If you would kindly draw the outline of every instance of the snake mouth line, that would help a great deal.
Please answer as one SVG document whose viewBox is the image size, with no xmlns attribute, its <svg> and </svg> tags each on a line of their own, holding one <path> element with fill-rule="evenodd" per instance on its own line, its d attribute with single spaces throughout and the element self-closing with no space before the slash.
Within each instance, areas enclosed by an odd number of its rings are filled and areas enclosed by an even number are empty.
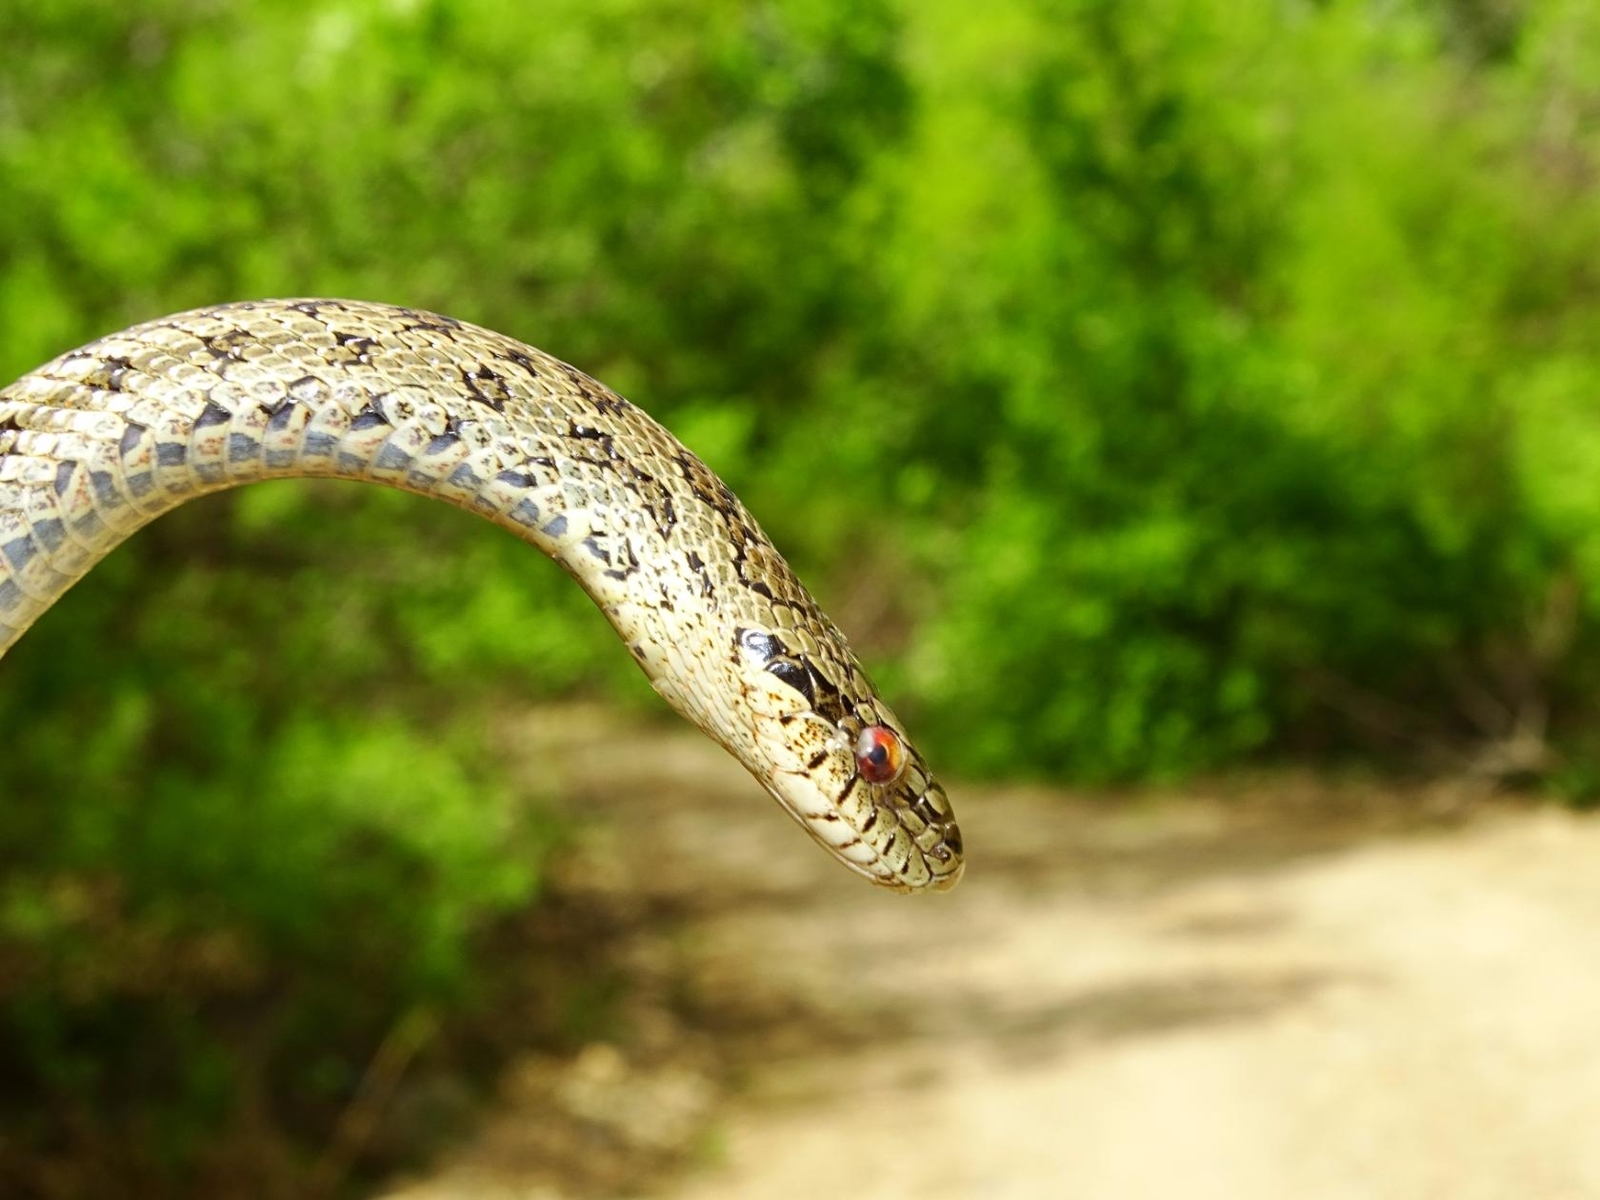
<svg viewBox="0 0 1600 1200">
<path fill-rule="evenodd" d="M 905 869 L 898 866 L 869 835 L 880 822 L 875 810 L 861 829 L 834 807 L 809 813 L 773 787 L 766 788 L 784 812 L 839 863 L 861 877 L 889 890 L 905 893 L 949 890 L 960 880 L 964 869 L 958 833 L 952 821 L 942 824 L 938 841 L 926 849 L 918 843 L 909 828 L 896 824 L 897 833 L 911 844 Z M 920 861 L 921 872 L 912 871 L 909 863 Z M 938 869 L 953 861 L 954 869 Z"/>
</svg>

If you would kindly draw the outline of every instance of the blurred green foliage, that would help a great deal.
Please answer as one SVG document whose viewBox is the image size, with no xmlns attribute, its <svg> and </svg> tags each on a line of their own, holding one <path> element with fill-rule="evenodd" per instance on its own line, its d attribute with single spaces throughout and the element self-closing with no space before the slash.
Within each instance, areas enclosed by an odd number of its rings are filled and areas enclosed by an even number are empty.
<svg viewBox="0 0 1600 1200">
<path fill-rule="evenodd" d="M 1550 776 L 1584 796 L 1600 781 L 1600 746 L 1584 735 L 1600 692 L 1600 192 L 1600 14 L 1581 0 L 730 0 L 347 0 L 341 3 L 41 0 L 0 10 L 0 372 L 7 379 L 96 334 L 181 307 L 261 295 L 348 295 L 428 306 L 520 336 L 587 369 L 656 412 L 731 481 L 860 644 L 942 769 L 1088 779 L 1170 776 L 1268 754 L 1382 753 L 1409 763 Z M 535 895 L 553 827 L 484 752 L 496 711 L 584 685 L 647 698 L 608 630 L 561 574 L 502 533 L 408 497 L 334 485 L 266 485 L 190 507 L 141 534 L 47 616 L 0 666 L 0 1095 L 78 1129 L 133 1131 L 153 1190 L 189 1177 L 200 1138 L 236 1119 L 245 1083 L 226 1046 L 244 996 L 272 1016 L 254 1054 L 269 1088 L 347 1094 L 374 1034 L 418 1003 L 452 1005 L 472 990 L 474 932 Z M 116 1106 L 155 1061 L 166 1135 Z M 169 990 L 149 986 L 152 963 L 191 963 Z"/>
</svg>

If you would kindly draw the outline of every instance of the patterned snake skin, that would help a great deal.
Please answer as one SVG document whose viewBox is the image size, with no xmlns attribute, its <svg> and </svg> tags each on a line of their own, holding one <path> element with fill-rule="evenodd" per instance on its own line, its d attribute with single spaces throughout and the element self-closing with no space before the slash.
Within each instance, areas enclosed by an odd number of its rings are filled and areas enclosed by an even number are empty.
<svg viewBox="0 0 1600 1200">
<path fill-rule="evenodd" d="M 189 498 L 260 479 L 311 476 L 359 478 L 442 499 L 489 518 L 554 558 L 598 603 L 654 686 L 671 705 L 734 755 L 809 833 L 853 871 L 894 890 L 948 889 L 963 872 L 962 843 L 948 800 L 838 633 L 727 486 L 644 412 L 575 369 L 509 338 L 439 315 L 368 303 L 302 300 L 232 304 L 145 323 L 69 353 L 0 391 L 0 656 L 69 587 L 133 531 Z"/>
</svg>

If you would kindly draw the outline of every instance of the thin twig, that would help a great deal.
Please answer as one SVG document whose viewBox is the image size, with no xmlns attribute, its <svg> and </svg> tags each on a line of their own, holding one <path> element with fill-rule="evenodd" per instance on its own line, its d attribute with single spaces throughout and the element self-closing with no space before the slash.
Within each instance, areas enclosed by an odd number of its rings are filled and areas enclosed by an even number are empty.
<svg viewBox="0 0 1600 1200">
<path fill-rule="evenodd" d="M 409 1010 L 395 1023 L 379 1045 L 354 1094 L 336 1123 L 329 1143 L 311 1173 L 310 1194 L 317 1196 L 330 1196 L 347 1173 L 351 1164 L 368 1141 L 393 1093 L 411 1062 L 437 1031 L 438 1022 L 431 1010 L 419 1006 Z"/>
</svg>

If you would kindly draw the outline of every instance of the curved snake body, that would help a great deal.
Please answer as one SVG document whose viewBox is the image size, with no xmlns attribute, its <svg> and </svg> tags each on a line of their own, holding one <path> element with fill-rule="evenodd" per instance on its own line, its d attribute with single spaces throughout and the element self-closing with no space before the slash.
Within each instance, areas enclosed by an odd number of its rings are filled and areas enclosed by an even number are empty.
<svg viewBox="0 0 1600 1200">
<path fill-rule="evenodd" d="M 96 562 L 135 530 L 189 498 L 256 480 L 306 476 L 345 476 L 433 496 L 485 516 L 555 558 L 596 601 L 662 697 L 738 759 L 795 819 L 849 868 L 893 890 L 948 889 L 962 874 L 962 845 L 949 802 L 839 634 L 725 483 L 641 410 L 574 368 L 502 335 L 427 312 L 349 301 L 293 300 L 217 306 L 142 324 L 64 355 L 0 392 L 0 655 Z M 891 780 L 875 781 L 852 747 L 887 728 L 905 756 Z"/>
</svg>

